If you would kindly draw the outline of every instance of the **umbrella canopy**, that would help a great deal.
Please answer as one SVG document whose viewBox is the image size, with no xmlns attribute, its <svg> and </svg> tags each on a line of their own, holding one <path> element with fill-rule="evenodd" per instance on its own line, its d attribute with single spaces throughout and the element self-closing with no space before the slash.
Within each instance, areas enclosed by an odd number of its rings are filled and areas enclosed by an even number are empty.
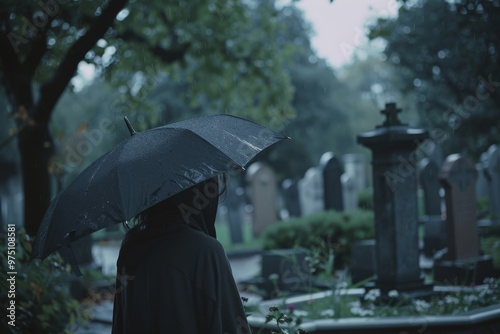
<svg viewBox="0 0 500 334">
<path fill-rule="evenodd" d="M 245 119 L 228 115 L 211 115 L 180 122 L 136 133 L 122 142 L 90 165 L 63 191 L 52 201 L 42 221 L 30 255 L 34 259 L 43 259 L 56 250 L 69 246 L 75 241 L 98 230 L 129 220 L 146 209 L 182 191 L 219 174 L 243 169 L 260 151 L 287 137 Z"/>
</svg>

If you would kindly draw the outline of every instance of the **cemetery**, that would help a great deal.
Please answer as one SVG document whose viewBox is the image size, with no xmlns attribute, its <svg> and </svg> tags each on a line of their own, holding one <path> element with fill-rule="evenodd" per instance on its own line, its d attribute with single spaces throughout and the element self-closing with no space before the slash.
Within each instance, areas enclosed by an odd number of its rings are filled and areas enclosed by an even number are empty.
<svg viewBox="0 0 500 334">
<path fill-rule="evenodd" d="M 8 311 L 0 321 L 0 333 L 65 333 L 84 334 L 137 332 L 135 325 L 148 332 L 188 332 L 276 334 L 475 334 L 500 333 L 500 36 L 498 32 L 500 0 L 406 1 L 291 0 L 287 1 L 182 0 L 174 1 L 10 1 L 0 16 L 0 213 L 0 307 Z"/>
<path fill-rule="evenodd" d="M 382 112 L 386 117 L 385 122 L 373 130 L 359 135 L 358 142 L 372 149 L 372 165 L 367 165 L 362 157 L 350 154 L 341 161 L 333 152 L 324 153 L 317 167 L 311 167 L 299 181 L 285 180 L 281 188 L 283 206 L 287 212 L 279 220 L 275 199 L 263 199 L 266 193 L 278 194 L 279 186 L 267 183 L 274 178 L 272 170 L 261 165 L 256 166 L 260 172 L 252 171 L 247 178 L 251 191 L 252 219 L 266 221 L 264 225 L 254 224 L 254 234 L 263 236 L 263 249 L 260 276 L 242 283 L 248 290 L 260 293 L 264 300 L 252 308 L 251 323 L 257 328 L 271 318 L 279 325 L 278 317 L 289 316 L 290 326 L 299 318 L 299 327 L 312 333 L 362 333 L 369 329 L 371 333 L 399 333 L 404 330 L 424 330 L 431 333 L 458 333 L 458 327 L 465 333 L 479 333 L 486 328 L 496 332 L 500 327 L 499 251 L 500 236 L 496 221 L 495 192 L 499 185 L 490 182 L 498 173 L 498 151 L 492 146 L 481 164 L 476 165 L 461 155 L 450 155 L 442 161 L 435 161 L 431 152 L 439 148 L 430 141 L 426 130 L 411 128 L 399 120 L 395 104 L 388 104 Z M 368 170 L 372 172 L 373 210 L 359 207 L 358 195 L 368 187 Z M 485 196 L 490 204 L 486 213 L 477 211 L 478 196 Z M 271 191 L 262 189 L 262 196 L 257 187 L 274 187 Z M 485 179 L 482 184 L 477 182 L 480 173 Z M 272 329 L 272 320 L 266 323 Z"/>
</svg>

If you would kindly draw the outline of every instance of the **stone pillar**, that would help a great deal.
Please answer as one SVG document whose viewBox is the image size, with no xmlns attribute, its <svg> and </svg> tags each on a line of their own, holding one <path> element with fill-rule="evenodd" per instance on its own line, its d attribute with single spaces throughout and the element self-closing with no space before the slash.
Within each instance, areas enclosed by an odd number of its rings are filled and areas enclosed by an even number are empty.
<svg viewBox="0 0 500 334">
<path fill-rule="evenodd" d="M 360 134 L 357 138 L 358 142 L 372 150 L 372 164 L 375 219 L 376 255 L 376 277 L 375 285 L 383 291 L 396 290 L 409 292 L 430 289 L 424 285 L 419 263 L 418 224 L 417 197 L 416 166 L 418 158 L 416 149 L 419 143 L 428 137 L 427 130 L 411 128 L 400 122 L 397 115 L 400 111 L 394 103 L 390 103 L 382 113 L 386 115 L 386 121 L 374 130 Z"/>
</svg>

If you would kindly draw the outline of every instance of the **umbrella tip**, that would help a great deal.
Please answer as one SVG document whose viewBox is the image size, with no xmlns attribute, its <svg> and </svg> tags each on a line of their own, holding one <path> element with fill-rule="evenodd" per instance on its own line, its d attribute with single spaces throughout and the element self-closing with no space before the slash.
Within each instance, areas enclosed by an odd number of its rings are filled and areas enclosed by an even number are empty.
<svg viewBox="0 0 500 334">
<path fill-rule="evenodd" d="M 131 136 L 135 134 L 136 134 L 136 132 L 133 128 L 130 122 L 127 117 L 128 116 L 124 116 L 124 120 L 126 124 Z"/>
</svg>

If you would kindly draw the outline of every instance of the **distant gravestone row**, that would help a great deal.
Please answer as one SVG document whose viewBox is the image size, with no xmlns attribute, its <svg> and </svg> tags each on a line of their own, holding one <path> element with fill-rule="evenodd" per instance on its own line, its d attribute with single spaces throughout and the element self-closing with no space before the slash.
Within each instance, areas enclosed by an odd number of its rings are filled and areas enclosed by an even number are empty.
<svg viewBox="0 0 500 334">
<path fill-rule="evenodd" d="M 358 208 L 358 200 L 360 192 L 366 189 L 366 164 L 363 154 L 348 154 L 344 155 L 342 161 L 336 157 L 334 153 L 328 151 L 322 155 L 318 166 L 309 168 L 302 179 L 297 182 L 289 179 L 285 180 L 282 185 L 282 190 L 285 207 L 289 216 L 307 216 L 314 213 L 327 210 L 346 211 L 354 210 Z"/>
</svg>

